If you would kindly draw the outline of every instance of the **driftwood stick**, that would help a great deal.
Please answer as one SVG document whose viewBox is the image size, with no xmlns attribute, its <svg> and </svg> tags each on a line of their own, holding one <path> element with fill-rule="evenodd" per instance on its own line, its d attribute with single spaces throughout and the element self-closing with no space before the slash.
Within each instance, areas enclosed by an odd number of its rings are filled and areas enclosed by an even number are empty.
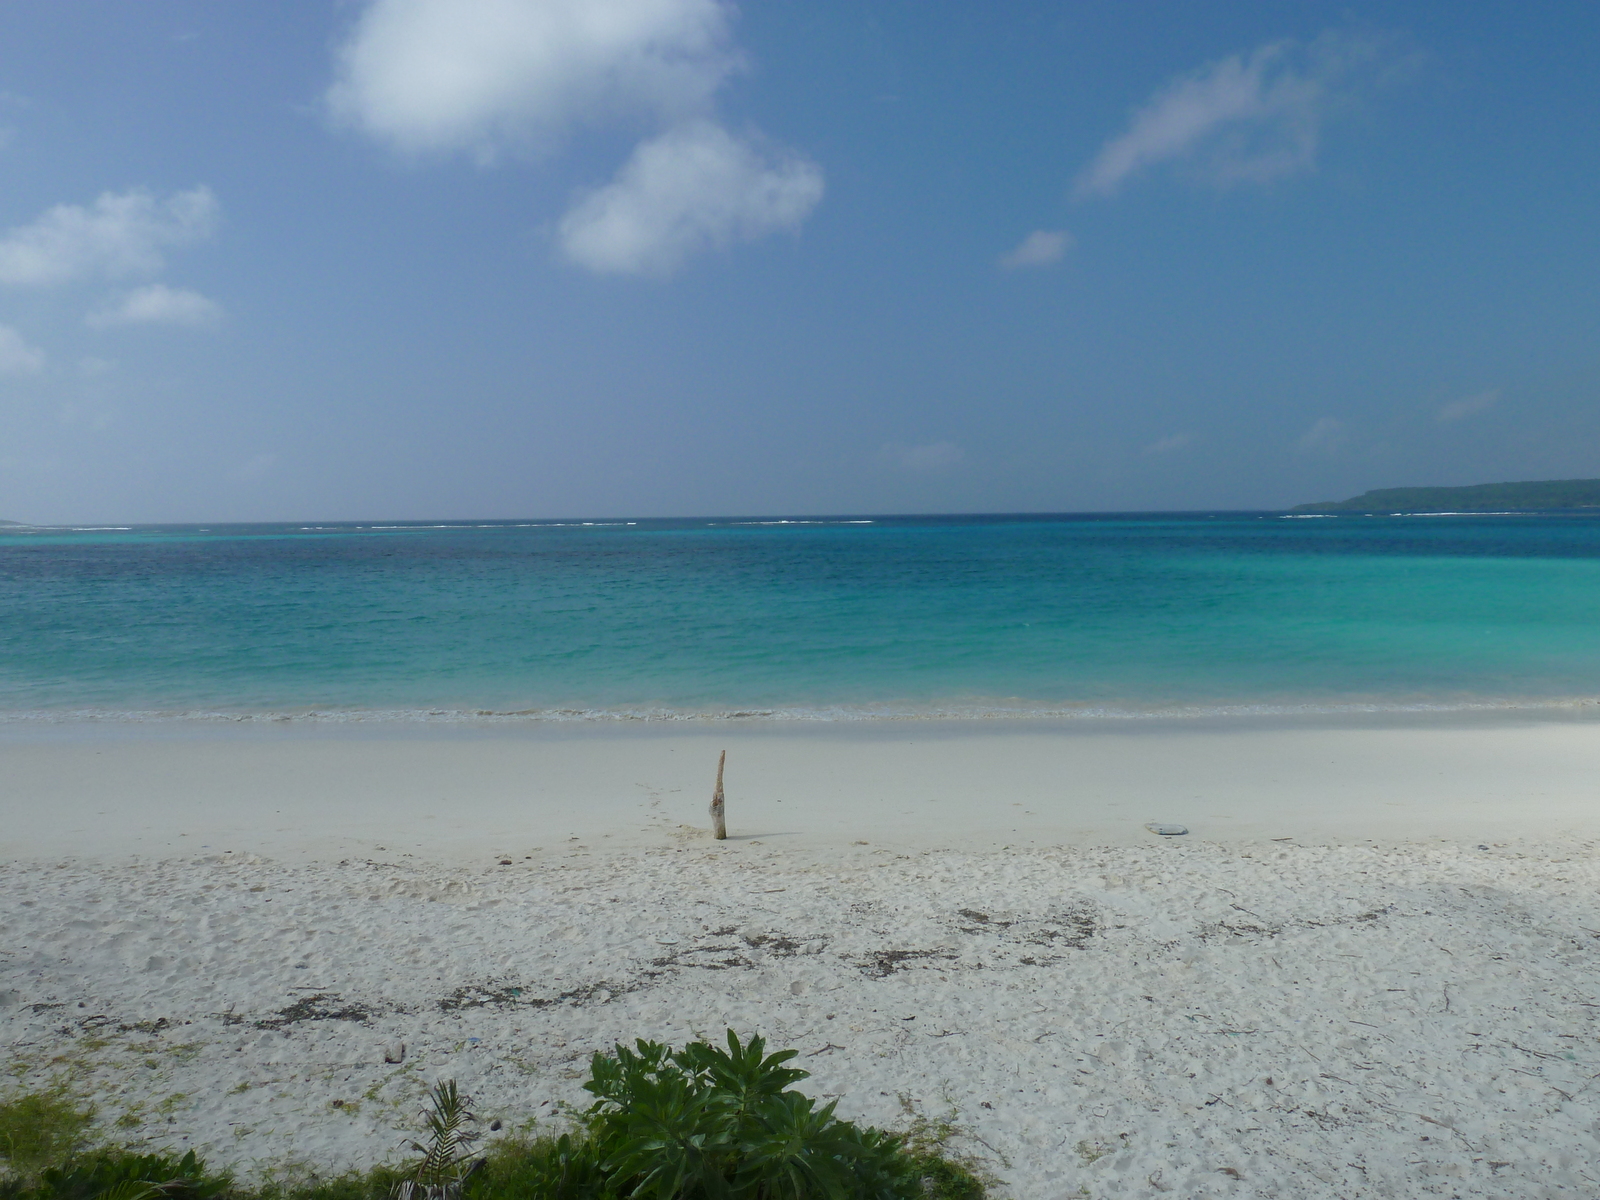
<svg viewBox="0 0 1600 1200">
<path fill-rule="evenodd" d="M 727 752 L 723 750 L 719 758 L 714 794 L 710 806 L 713 828 L 713 837 L 717 840 L 725 840 L 727 835 L 725 822 L 724 807 L 723 772 Z"/>
</svg>

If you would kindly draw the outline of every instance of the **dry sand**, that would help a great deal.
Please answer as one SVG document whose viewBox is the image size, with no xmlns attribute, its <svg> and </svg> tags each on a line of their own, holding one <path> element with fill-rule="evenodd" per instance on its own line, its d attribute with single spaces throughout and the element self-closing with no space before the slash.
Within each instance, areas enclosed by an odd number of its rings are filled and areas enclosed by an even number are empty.
<svg viewBox="0 0 1600 1200">
<path fill-rule="evenodd" d="M 579 1102 L 588 1054 L 635 1035 L 680 1042 L 733 1027 L 801 1050 L 813 1092 L 838 1098 L 841 1114 L 895 1127 L 917 1116 L 955 1122 L 957 1147 L 982 1159 L 1013 1196 L 1594 1196 L 1600 1193 L 1600 723 L 1455 717 L 1320 721 L 610 729 L 51 727 L 1 732 L 0 1025 L 8 1066 L 22 1084 L 65 1073 L 94 1094 L 114 1136 L 194 1147 L 253 1176 L 298 1159 L 329 1168 L 392 1158 L 429 1082 L 453 1076 L 509 1128 Z M 712 844 L 702 832 L 716 750 L 727 746 L 730 841 Z M 1189 824 L 1188 838 L 1157 840 L 1139 827 L 1151 819 Z M 405 1062 L 385 1064 L 384 1047 L 400 1040 Z"/>
</svg>

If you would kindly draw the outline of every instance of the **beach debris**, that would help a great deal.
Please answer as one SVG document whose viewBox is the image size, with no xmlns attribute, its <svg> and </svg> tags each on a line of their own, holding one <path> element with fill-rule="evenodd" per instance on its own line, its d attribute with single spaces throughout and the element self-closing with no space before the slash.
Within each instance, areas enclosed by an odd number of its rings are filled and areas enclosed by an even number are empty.
<svg viewBox="0 0 1600 1200">
<path fill-rule="evenodd" d="M 318 993 L 301 999 L 277 1012 L 274 1016 L 254 1022 L 257 1028 L 269 1030 L 286 1030 L 287 1026 L 306 1021 L 336 1020 L 365 1022 L 373 1015 L 370 1010 L 360 1004 L 344 1002 L 336 993 Z"/>
<path fill-rule="evenodd" d="M 398 1064 L 404 1061 L 406 1050 L 406 1043 L 397 1040 L 386 1045 L 384 1051 L 384 1062 L 390 1064 Z"/>
<path fill-rule="evenodd" d="M 878 951 L 855 961 L 855 965 L 869 978 L 884 979 L 898 971 L 910 969 L 906 964 L 919 960 L 935 960 L 954 961 L 958 955 L 940 950 L 902 950 L 895 949 Z"/>
<path fill-rule="evenodd" d="M 513 1006 L 523 1001 L 524 988 L 517 986 L 509 986 L 486 982 L 481 984 L 460 986 L 437 1003 L 440 1011 L 448 1012 L 476 1008 Z"/>
<path fill-rule="evenodd" d="M 1150 832 L 1162 836 L 1178 836 L 1185 835 L 1189 832 L 1186 826 L 1173 823 L 1149 822 L 1143 827 Z"/>
<path fill-rule="evenodd" d="M 727 751 L 723 750 L 720 755 L 714 792 L 709 811 L 712 818 L 714 840 L 723 840 L 727 838 L 724 809 L 723 773 Z"/>
</svg>

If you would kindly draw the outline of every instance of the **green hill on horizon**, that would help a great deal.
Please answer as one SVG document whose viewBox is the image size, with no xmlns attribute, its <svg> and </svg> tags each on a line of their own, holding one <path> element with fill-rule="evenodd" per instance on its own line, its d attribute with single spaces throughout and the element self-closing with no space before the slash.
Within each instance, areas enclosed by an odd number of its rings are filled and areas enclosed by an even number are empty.
<svg viewBox="0 0 1600 1200">
<path fill-rule="evenodd" d="M 1403 487 L 1372 490 L 1350 499 L 1298 505 L 1290 513 L 1481 512 L 1600 508 L 1600 479 L 1510 482 L 1450 487 Z"/>
</svg>

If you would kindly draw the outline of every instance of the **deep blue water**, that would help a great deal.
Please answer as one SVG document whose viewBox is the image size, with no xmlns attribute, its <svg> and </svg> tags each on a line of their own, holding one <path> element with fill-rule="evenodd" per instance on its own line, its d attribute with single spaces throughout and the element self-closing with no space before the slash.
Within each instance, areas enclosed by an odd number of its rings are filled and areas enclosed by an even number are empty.
<svg viewBox="0 0 1600 1200">
<path fill-rule="evenodd" d="M 777 524 L 708 520 L 594 524 L 160 526 L 116 530 L 0 529 L 0 712 L 443 712 L 720 713 L 750 710 L 805 714 L 1156 711 L 1262 706 L 1503 704 L 1600 697 L 1600 515 L 1288 519 L 1267 513 L 1124 516 L 891 518 Z"/>
</svg>

